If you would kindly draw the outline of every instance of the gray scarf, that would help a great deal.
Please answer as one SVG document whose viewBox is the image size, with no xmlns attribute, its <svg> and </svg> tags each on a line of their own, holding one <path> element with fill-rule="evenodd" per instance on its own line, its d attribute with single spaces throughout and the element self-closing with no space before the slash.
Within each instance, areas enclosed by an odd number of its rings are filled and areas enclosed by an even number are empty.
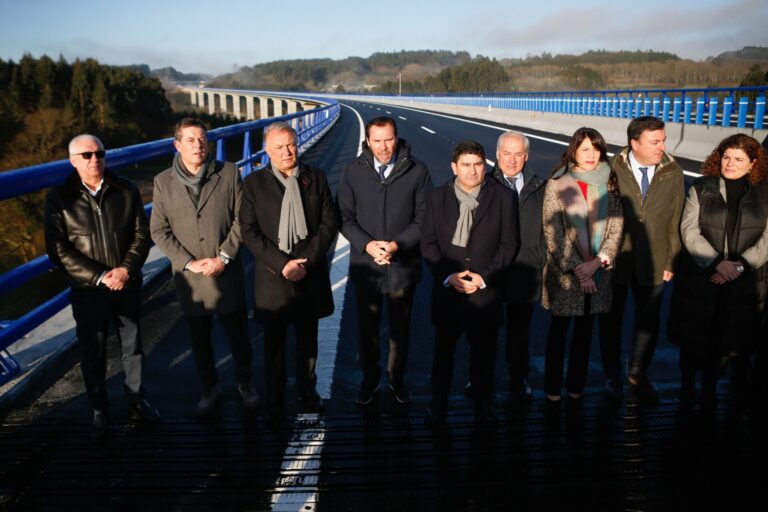
<svg viewBox="0 0 768 512">
<path fill-rule="evenodd" d="M 215 160 L 209 156 L 198 173 L 194 175 L 188 171 L 184 165 L 180 155 L 178 152 L 174 157 L 172 166 L 175 172 L 175 176 L 182 184 L 186 186 L 194 203 L 197 207 L 202 186 L 205 181 L 204 179 L 208 173 L 212 170 L 215 164 Z"/>
<path fill-rule="evenodd" d="M 285 253 L 290 254 L 296 244 L 307 237 L 308 233 L 298 182 L 299 170 L 298 165 L 290 177 L 286 177 L 279 171 L 272 167 L 270 167 L 273 174 L 285 188 L 285 192 L 282 201 L 278 231 L 278 241 L 279 249 Z"/>
<path fill-rule="evenodd" d="M 452 241 L 452 244 L 461 247 L 466 247 L 468 242 L 469 237 L 473 222 L 473 213 L 479 204 L 477 198 L 485 182 L 478 186 L 470 192 L 466 192 L 459 187 L 458 180 L 454 180 L 453 186 L 455 195 L 459 203 L 459 216 Z"/>
</svg>

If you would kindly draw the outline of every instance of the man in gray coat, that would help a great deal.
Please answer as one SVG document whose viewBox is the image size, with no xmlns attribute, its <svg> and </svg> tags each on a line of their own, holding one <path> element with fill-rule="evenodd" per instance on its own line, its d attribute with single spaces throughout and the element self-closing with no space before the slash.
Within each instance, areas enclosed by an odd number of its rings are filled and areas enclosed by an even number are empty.
<svg viewBox="0 0 768 512">
<path fill-rule="evenodd" d="M 252 387 L 251 350 L 247 321 L 243 270 L 238 254 L 242 243 L 238 216 L 241 193 L 241 175 L 233 164 L 217 161 L 209 155 L 206 127 L 198 119 L 184 118 L 176 127 L 174 146 L 178 152 L 171 167 L 156 176 L 154 183 L 154 201 L 150 224 L 152 238 L 171 261 L 175 285 L 184 315 L 190 328 L 192 350 L 196 366 L 204 387 L 204 393 L 197 405 L 197 413 L 202 416 L 211 414 L 221 397 L 211 339 L 212 317 L 215 312 L 229 339 L 239 391 L 245 407 L 250 410 L 258 407 L 259 399 Z"/>
</svg>

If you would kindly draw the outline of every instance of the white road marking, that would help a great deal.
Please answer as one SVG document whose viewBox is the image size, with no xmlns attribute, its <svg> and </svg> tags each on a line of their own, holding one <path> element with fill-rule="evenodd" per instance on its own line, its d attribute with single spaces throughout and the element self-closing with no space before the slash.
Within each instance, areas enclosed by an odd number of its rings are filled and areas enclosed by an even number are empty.
<svg viewBox="0 0 768 512">
<path fill-rule="evenodd" d="M 407 120 L 406 118 L 402 116 L 398 116 L 398 118 L 405 121 L 406 120 Z"/>
<path fill-rule="evenodd" d="M 508 131 L 508 129 L 476 121 L 461 118 L 449 115 L 426 111 L 419 109 L 408 107 L 398 106 L 399 108 L 430 115 L 436 116 L 489 128 L 503 132 Z M 561 141 L 525 132 L 520 132 L 525 134 L 528 138 L 533 139 L 540 140 L 560 145 L 567 146 L 568 142 Z M 684 175 L 692 177 L 698 177 L 702 174 L 684 170 L 683 171 Z M 611 157 L 615 154 L 608 151 L 607 156 Z M 422 126 L 422 128 L 433 133 L 435 133 L 427 129 Z"/>
<path fill-rule="evenodd" d="M 421 130 L 422 129 L 428 132 L 428 133 L 435 134 L 436 132 L 424 126 L 421 126 Z"/>
<path fill-rule="evenodd" d="M 271 496 L 271 511 L 293 511 L 315 512 L 319 497 L 318 481 L 321 468 L 321 459 L 326 431 L 323 417 L 316 414 L 299 414 L 296 418 L 293 438 L 285 449 L 280 475 L 277 480 Z M 330 273 L 335 310 L 331 316 L 320 320 L 318 327 L 318 355 L 316 371 L 317 375 L 317 393 L 325 400 L 330 399 L 339 339 L 339 334 L 349 269 L 350 243 L 339 233 L 333 255 Z M 359 113 L 348 105 L 342 105 L 354 112 L 358 119 L 360 136 L 358 146 L 358 156 L 362 150 L 362 142 L 364 138 L 364 124 Z"/>
<path fill-rule="evenodd" d="M 489 159 L 486 159 L 486 164 L 490 166 L 493 167 L 495 166 L 495 162 Z"/>
<path fill-rule="evenodd" d="M 391 111 L 385 111 L 386 114 L 391 114 Z"/>
</svg>

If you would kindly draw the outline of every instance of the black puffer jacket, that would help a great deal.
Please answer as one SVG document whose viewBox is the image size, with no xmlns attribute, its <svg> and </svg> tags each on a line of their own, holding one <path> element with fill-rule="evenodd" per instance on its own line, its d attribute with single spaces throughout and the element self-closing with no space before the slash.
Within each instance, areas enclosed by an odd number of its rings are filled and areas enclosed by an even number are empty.
<svg viewBox="0 0 768 512">
<path fill-rule="evenodd" d="M 374 157 L 364 141 L 362 154 L 346 166 L 337 193 L 337 201 L 343 220 L 342 233 L 349 241 L 352 247 L 350 262 L 350 277 L 357 285 L 375 288 L 384 294 L 414 285 L 419 282 L 421 272 L 420 235 L 425 209 L 425 193 L 433 188 L 427 166 L 410 156 L 410 147 L 405 140 L 399 138 L 394 168 L 382 184 L 374 167 Z M 373 240 L 397 241 L 399 249 L 389 265 L 379 266 L 365 250 L 366 245 Z"/>
<path fill-rule="evenodd" d="M 132 182 L 106 172 L 99 198 L 92 197 L 85 188 L 77 172 L 73 171 L 64 183 L 51 189 L 46 199 L 45 212 L 45 236 L 47 252 L 52 262 L 65 271 L 73 287 L 85 288 L 94 287 L 103 273 L 119 266 L 126 267 L 130 276 L 129 287 L 141 284 L 141 269 L 147 257 L 151 243 L 147 221 L 138 189 Z"/>
</svg>

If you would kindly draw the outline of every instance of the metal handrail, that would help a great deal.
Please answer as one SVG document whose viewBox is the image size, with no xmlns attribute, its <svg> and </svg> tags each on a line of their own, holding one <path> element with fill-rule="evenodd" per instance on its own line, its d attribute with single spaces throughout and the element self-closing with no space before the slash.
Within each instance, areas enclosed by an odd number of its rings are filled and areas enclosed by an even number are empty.
<svg viewBox="0 0 768 512">
<path fill-rule="evenodd" d="M 696 88 L 676 89 L 634 89 L 571 91 L 543 91 L 476 93 L 442 93 L 438 94 L 418 93 L 399 96 L 390 95 L 362 94 L 380 99 L 400 100 L 506 109 L 619 118 L 632 118 L 644 115 L 653 115 L 667 122 L 729 127 L 763 129 L 764 123 L 768 86 L 751 86 L 747 87 Z"/>
</svg>

